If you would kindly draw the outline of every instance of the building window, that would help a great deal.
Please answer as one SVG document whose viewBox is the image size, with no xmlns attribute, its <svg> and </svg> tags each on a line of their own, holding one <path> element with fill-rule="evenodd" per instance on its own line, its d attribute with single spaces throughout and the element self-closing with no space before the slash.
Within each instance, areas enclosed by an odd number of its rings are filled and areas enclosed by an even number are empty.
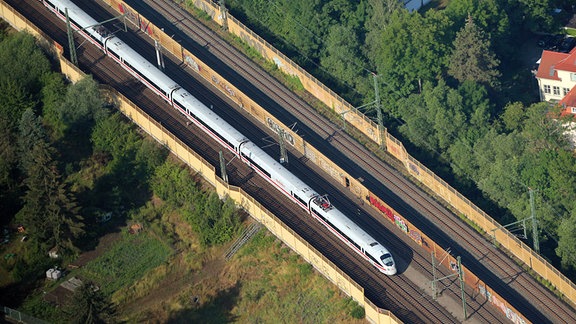
<svg viewBox="0 0 576 324">
<path fill-rule="evenodd" d="M 560 95 L 560 87 L 558 86 L 554 86 L 553 89 L 553 94 L 556 95 Z"/>
<path fill-rule="evenodd" d="M 566 96 L 570 90 L 569 88 L 563 88 L 563 96 Z"/>
<path fill-rule="evenodd" d="M 551 93 L 551 89 L 550 85 L 544 85 L 544 93 L 549 94 Z"/>
<path fill-rule="evenodd" d="M 572 114 L 576 114 L 576 107 L 571 107 L 571 112 Z"/>
<path fill-rule="evenodd" d="M 576 81 L 576 73 L 572 73 L 570 74 L 571 80 L 572 81 Z"/>
</svg>

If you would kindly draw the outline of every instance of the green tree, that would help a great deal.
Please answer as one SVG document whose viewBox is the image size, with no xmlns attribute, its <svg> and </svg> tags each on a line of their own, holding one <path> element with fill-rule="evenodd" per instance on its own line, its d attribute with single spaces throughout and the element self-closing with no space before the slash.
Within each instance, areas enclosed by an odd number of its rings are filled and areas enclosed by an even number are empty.
<svg viewBox="0 0 576 324">
<path fill-rule="evenodd" d="M 521 130 L 521 128 L 525 119 L 525 108 L 523 104 L 519 102 L 514 102 L 516 103 L 511 103 L 507 104 L 500 118 L 504 126 L 507 131 Z"/>
<path fill-rule="evenodd" d="M 499 62 L 491 51 L 489 41 L 470 16 L 463 29 L 458 32 L 454 41 L 454 49 L 450 58 L 448 73 L 460 82 L 471 81 L 496 86 L 500 73 L 497 69 Z"/>
<path fill-rule="evenodd" d="M 373 66 L 376 66 L 374 58 L 376 58 L 379 50 L 384 46 L 382 43 L 383 39 L 381 36 L 384 31 L 389 25 L 392 13 L 399 10 L 403 8 L 402 2 L 395 0 L 388 0 L 384 1 L 380 0 L 368 0 L 369 8 L 367 11 L 368 18 L 366 19 L 365 28 L 366 38 L 365 42 L 367 54 L 366 56 Z"/>
<path fill-rule="evenodd" d="M 561 224 L 558 228 L 558 246 L 556 252 L 562 259 L 562 264 L 565 268 L 569 268 L 576 269 L 576 209 L 573 209 L 570 217 L 561 220 Z"/>
<path fill-rule="evenodd" d="M 42 111 L 43 121 L 50 126 L 54 138 L 59 138 L 64 135 L 64 132 L 66 128 L 61 115 L 61 107 L 66 95 L 67 91 L 63 76 L 58 73 L 50 73 L 44 76 L 43 81 L 44 85 L 41 92 Z"/>
<path fill-rule="evenodd" d="M 359 51 L 361 47 L 357 36 L 353 29 L 349 27 L 338 25 L 331 27 L 326 39 L 323 54 L 320 60 L 321 64 L 327 68 L 333 76 L 343 82 L 348 84 L 365 93 L 368 92 L 367 84 L 363 64 L 364 60 Z"/>
<path fill-rule="evenodd" d="M 45 132 L 38 117 L 37 117 L 32 109 L 28 109 L 23 112 L 20 122 L 18 141 L 17 143 L 20 165 L 23 172 L 27 176 L 31 176 L 33 168 L 38 164 L 38 159 L 51 163 L 52 161 L 50 156 L 54 154 L 54 150 L 50 147 L 46 137 Z"/>
<path fill-rule="evenodd" d="M 405 10 L 394 11 L 390 18 L 390 22 L 380 36 L 379 48 L 375 50 L 376 54 L 375 61 L 378 73 L 389 89 L 401 95 L 406 95 L 410 93 L 421 91 L 421 85 L 427 81 L 433 81 L 441 74 L 447 63 L 447 56 L 448 50 L 446 38 L 450 35 L 446 33 L 450 24 L 446 16 L 436 11 L 430 11 L 424 18 L 418 13 L 409 13 Z"/>
<path fill-rule="evenodd" d="M 41 86 L 41 76 L 50 71 L 50 63 L 42 51 L 37 45 L 33 36 L 24 32 L 20 32 L 10 36 L 2 41 L 0 48 L 0 84 L 10 81 L 15 82 L 18 87 L 22 87 L 26 93 L 38 93 Z"/>
<path fill-rule="evenodd" d="M 534 150 L 559 148 L 569 150 L 570 147 L 565 134 L 563 126 L 555 120 L 549 117 L 550 107 L 549 103 L 545 102 L 541 102 L 530 105 L 526 110 L 526 118 L 523 125 L 522 133 L 529 139 Z"/>
<path fill-rule="evenodd" d="M 185 206 L 195 199 L 195 198 L 199 193 L 196 183 L 192 179 L 188 169 L 179 166 L 167 159 L 165 163 L 156 168 L 155 174 L 151 182 L 151 188 L 154 193 L 163 200 L 169 203 L 174 207 L 179 208 Z"/>
<path fill-rule="evenodd" d="M 451 0 L 445 11 L 451 20 L 455 22 L 454 29 L 461 30 L 466 23 L 468 17 L 473 17 L 475 23 L 479 29 L 483 30 L 493 38 L 497 44 L 510 37 L 511 26 L 506 5 L 509 5 L 508 2 L 493 0 Z"/>
<path fill-rule="evenodd" d="M 60 107 L 59 114 L 60 118 L 66 129 L 72 131 L 86 129 L 89 124 L 94 120 L 98 120 L 105 116 L 106 112 L 103 108 L 103 102 L 100 95 L 98 84 L 94 81 L 92 77 L 88 76 L 69 87 L 63 102 Z"/>
<path fill-rule="evenodd" d="M 523 22 L 525 27 L 533 32 L 556 32 L 560 25 L 559 21 L 553 16 L 553 9 L 556 8 L 556 1 L 552 0 L 516 0 L 520 5 L 520 9 L 524 16 Z"/>
<path fill-rule="evenodd" d="M 69 317 L 71 323 L 93 324 L 102 323 L 108 323 L 112 320 L 115 313 L 115 309 L 112 303 L 108 301 L 101 291 L 91 284 L 87 283 L 78 287 L 67 304 L 65 304 L 64 311 Z"/>
<path fill-rule="evenodd" d="M 73 253 L 77 251 L 73 242 L 77 238 L 83 233 L 81 219 L 78 215 L 78 210 L 74 200 L 66 190 L 65 185 L 60 182 L 58 171 L 52 156 L 54 151 L 47 141 L 45 133 L 39 119 L 31 109 L 27 109 L 22 116 L 19 128 L 18 146 L 22 171 L 26 176 L 24 183 L 26 187 L 26 192 L 23 198 L 24 204 L 22 208 L 17 214 L 18 221 L 25 225 L 32 240 L 46 248 L 55 245 L 63 249 L 64 253 L 69 252 Z"/>
</svg>

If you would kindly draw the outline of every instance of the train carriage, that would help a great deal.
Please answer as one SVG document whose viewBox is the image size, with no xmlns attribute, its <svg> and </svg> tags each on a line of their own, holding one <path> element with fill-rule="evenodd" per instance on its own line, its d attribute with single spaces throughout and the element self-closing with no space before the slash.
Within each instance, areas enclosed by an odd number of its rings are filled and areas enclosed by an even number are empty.
<svg viewBox="0 0 576 324">
<path fill-rule="evenodd" d="M 69 0 L 43 0 L 43 4 L 65 21 L 64 12 L 66 8 L 75 29 L 86 29 L 81 34 L 104 51 L 125 69 L 162 97 L 208 134 L 226 147 L 254 170 L 270 182 L 281 192 L 289 197 L 325 226 L 340 239 L 384 274 L 393 275 L 397 272 L 396 265 L 390 252 L 333 205 L 326 196 L 321 196 L 305 183 L 267 154 L 260 148 L 189 93 L 120 39 L 98 26 L 96 21 Z"/>
</svg>

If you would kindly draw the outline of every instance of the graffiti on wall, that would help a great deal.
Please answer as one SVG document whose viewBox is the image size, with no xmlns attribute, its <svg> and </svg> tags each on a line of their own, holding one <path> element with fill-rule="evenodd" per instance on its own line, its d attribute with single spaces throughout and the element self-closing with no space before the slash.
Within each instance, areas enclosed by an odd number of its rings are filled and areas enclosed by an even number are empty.
<svg viewBox="0 0 576 324">
<path fill-rule="evenodd" d="M 408 163 L 409 167 L 409 168 L 414 174 L 419 175 L 420 175 L 419 168 L 418 166 L 410 162 Z"/>
<path fill-rule="evenodd" d="M 288 132 L 284 130 L 274 121 L 269 117 L 266 118 L 266 123 L 270 129 L 271 128 L 275 133 L 279 134 L 282 130 L 283 132 L 284 140 L 293 146 L 295 145 L 294 137 Z"/>
<path fill-rule="evenodd" d="M 132 12 L 128 7 L 123 4 L 118 4 L 118 11 L 126 15 L 126 18 L 139 28 L 141 30 L 147 34 L 152 36 L 154 34 L 150 21 L 142 20 L 139 14 Z"/>
<path fill-rule="evenodd" d="M 290 75 L 297 76 L 298 76 L 296 72 L 294 70 L 291 65 L 286 65 L 281 59 L 277 57 L 273 57 L 272 60 L 278 68 L 279 69 L 285 73 Z"/>
<path fill-rule="evenodd" d="M 513 310 L 508 307 L 505 302 L 500 300 L 489 291 L 488 291 L 484 285 L 480 284 L 479 283 L 478 287 L 480 294 L 486 297 L 488 301 L 502 311 L 506 316 L 510 320 L 514 323 L 519 324 L 526 324 L 526 321 Z"/>
<path fill-rule="evenodd" d="M 224 80 L 219 79 L 216 75 L 211 75 L 211 79 L 214 85 L 215 85 L 223 91 L 223 93 L 227 94 L 228 96 L 236 101 L 240 107 L 244 107 L 244 104 L 241 96 L 236 96 L 236 93 L 234 89 L 230 87 L 228 83 Z"/>
<path fill-rule="evenodd" d="M 184 55 L 184 61 L 186 65 L 190 67 L 195 71 L 198 73 L 201 71 L 201 68 L 195 60 L 191 57 L 187 55 Z"/>
<path fill-rule="evenodd" d="M 420 231 L 416 229 L 410 229 L 405 220 L 401 216 L 397 215 L 389 208 L 378 199 L 372 196 L 367 197 L 367 199 L 370 203 L 384 214 L 399 228 L 403 231 L 412 239 L 420 245 L 422 245 L 422 237 Z"/>
</svg>

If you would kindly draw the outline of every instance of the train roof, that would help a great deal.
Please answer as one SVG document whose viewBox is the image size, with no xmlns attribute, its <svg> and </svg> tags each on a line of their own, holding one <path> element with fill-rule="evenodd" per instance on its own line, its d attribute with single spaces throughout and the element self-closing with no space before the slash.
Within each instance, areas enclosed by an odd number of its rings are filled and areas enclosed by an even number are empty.
<svg viewBox="0 0 576 324">
<path fill-rule="evenodd" d="M 284 187 L 289 184 L 291 186 L 290 190 L 294 191 L 298 196 L 306 201 L 318 195 L 314 190 L 284 167 L 283 165 L 274 159 L 252 142 L 248 142 L 241 150 L 245 153 L 250 152 L 248 157 L 260 165 L 265 167 L 268 172 L 274 176 L 272 177 Z"/>
<path fill-rule="evenodd" d="M 107 42 L 107 47 L 115 53 L 123 58 L 123 60 L 133 67 L 135 70 L 142 71 L 146 71 L 146 77 L 166 93 L 168 93 L 172 90 L 180 88 L 180 86 L 166 75 L 154 65 L 152 64 L 133 49 L 117 37 L 111 37 Z"/>
<path fill-rule="evenodd" d="M 199 118 L 214 131 L 221 135 L 236 148 L 241 143 L 247 141 L 247 139 L 244 135 L 229 124 L 213 111 L 191 94 L 184 89 L 180 89 L 174 92 L 174 99 L 179 103 L 190 110 L 192 114 Z"/>
</svg>

